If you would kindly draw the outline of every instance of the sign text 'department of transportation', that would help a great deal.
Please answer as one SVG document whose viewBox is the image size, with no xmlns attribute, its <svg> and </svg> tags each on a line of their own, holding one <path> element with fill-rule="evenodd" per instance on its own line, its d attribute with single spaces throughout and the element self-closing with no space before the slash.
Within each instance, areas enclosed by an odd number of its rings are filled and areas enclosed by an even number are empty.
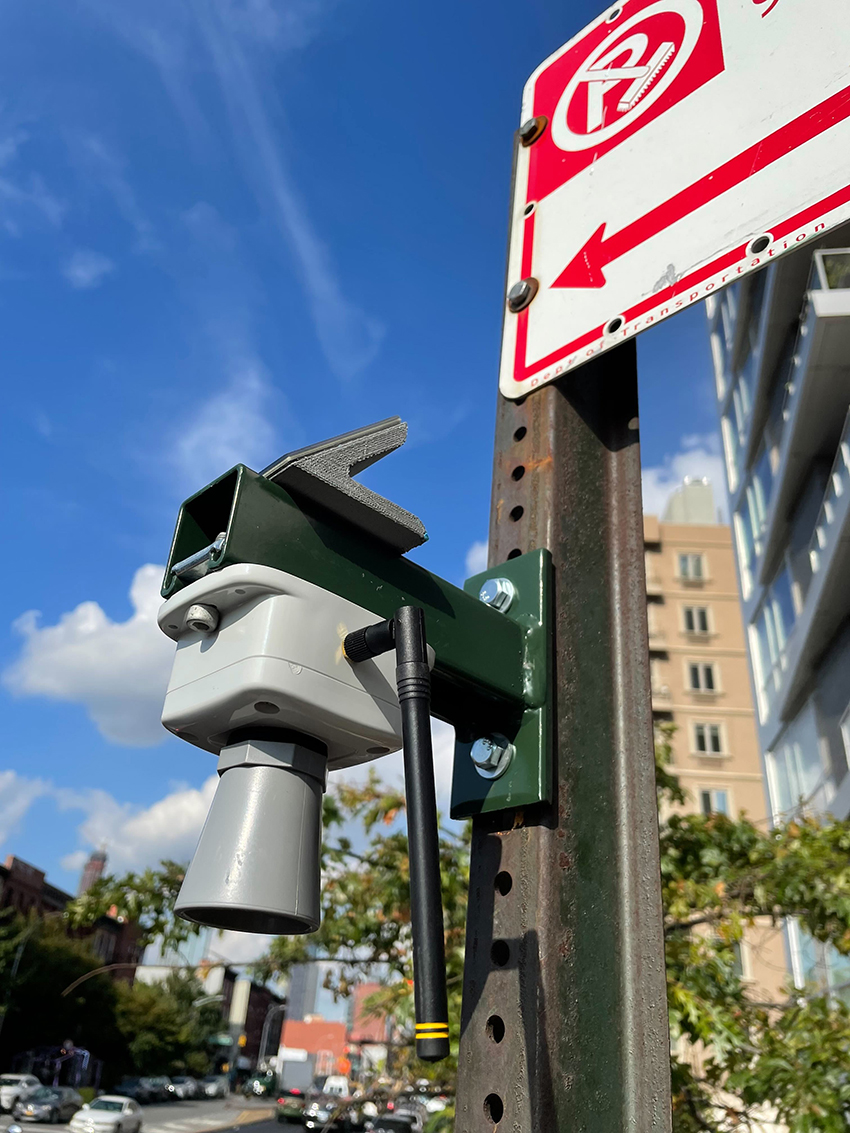
<svg viewBox="0 0 850 1133">
<path fill-rule="evenodd" d="M 506 397 L 518 398 L 850 218 L 850 21 L 841 2 L 829 0 L 626 0 L 614 6 L 536 69 L 525 87 L 515 183 L 500 386 Z"/>
</svg>

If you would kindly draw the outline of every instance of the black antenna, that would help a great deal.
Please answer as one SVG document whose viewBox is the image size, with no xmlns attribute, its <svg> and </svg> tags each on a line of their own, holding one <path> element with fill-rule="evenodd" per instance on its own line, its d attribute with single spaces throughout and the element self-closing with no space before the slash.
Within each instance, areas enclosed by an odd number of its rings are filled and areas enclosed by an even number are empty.
<svg viewBox="0 0 850 1133">
<path fill-rule="evenodd" d="M 439 1061 L 449 1056 L 448 1012 L 445 973 L 445 953 L 436 798 L 430 724 L 430 679 L 423 609 L 411 606 L 400 607 L 392 620 L 352 632 L 345 638 L 343 646 L 346 657 L 354 663 L 389 651 L 395 644 L 398 697 L 401 712 L 408 828 L 417 1056 L 424 1061 Z"/>
</svg>

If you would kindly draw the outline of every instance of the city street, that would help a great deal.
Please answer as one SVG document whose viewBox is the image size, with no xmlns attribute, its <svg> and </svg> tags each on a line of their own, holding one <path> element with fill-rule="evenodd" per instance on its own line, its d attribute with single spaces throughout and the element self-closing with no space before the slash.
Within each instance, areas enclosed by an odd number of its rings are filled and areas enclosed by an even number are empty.
<svg viewBox="0 0 850 1133">
<path fill-rule="evenodd" d="M 262 1099 L 245 1099 L 237 1094 L 226 1099 L 206 1101 L 201 1100 L 142 1106 L 143 1118 L 142 1133 L 205 1133 L 209 1130 L 223 1130 L 261 1122 L 271 1128 L 271 1124 L 266 1121 L 274 1112 L 272 1103 Z M 59 1126 L 28 1122 L 19 1122 L 24 1130 L 32 1130 L 36 1133 L 44 1133 L 48 1130 L 68 1130 L 67 1124 Z M 0 1133 L 4 1133 L 15 1120 L 10 1114 L 3 1114 L 0 1118 Z"/>
</svg>

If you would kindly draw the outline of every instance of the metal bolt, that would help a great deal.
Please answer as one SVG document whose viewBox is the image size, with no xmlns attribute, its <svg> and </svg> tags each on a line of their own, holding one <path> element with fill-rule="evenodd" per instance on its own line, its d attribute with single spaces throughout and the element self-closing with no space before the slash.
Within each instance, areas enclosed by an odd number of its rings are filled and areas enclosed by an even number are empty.
<svg viewBox="0 0 850 1133">
<path fill-rule="evenodd" d="M 507 578 L 494 578 L 486 581 L 481 587 L 479 593 L 479 600 L 499 612 L 507 612 L 516 597 L 516 589 L 513 583 Z"/>
<path fill-rule="evenodd" d="M 185 626 L 189 629 L 206 634 L 212 633 L 217 629 L 219 621 L 219 614 L 217 608 L 201 604 L 194 604 L 188 608 L 185 620 Z"/>
<path fill-rule="evenodd" d="M 489 779 L 496 779 L 503 775 L 508 768 L 515 754 L 515 746 L 503 736 L 481 737 L 473 743 L 470 751 L 470 758 L 480 776 Z"/>
<path fill-rule="evenodd" d="M 519 128 L 519 137 L 523 146 L 527 147 L 534 143 L 542 134 L 547 124 L 547 118 L 543 114 L 524 121 Z"/>
<path fill-rule="evenodd" d="M 537 293 L 539 286 L 537 279 L 530 277 L 516 283 L 510 288 L 507 298 L 507 304 L 512 313 L 518 313 L 529 305 Z"/>
</svg>

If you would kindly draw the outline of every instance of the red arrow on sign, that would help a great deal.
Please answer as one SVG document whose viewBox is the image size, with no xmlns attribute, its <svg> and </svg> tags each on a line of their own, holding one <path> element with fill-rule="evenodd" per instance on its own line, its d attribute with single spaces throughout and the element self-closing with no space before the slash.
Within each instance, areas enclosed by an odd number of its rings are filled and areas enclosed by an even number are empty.
<svg viewBox="0 0 850 1133">
<path fill-rule="evenodd" d="M 552 288 L 602 288 L 606 283 L 604 268 L 622 256 L 721 195 L 850 116 L 850 86 L 828 99 L 722 165 L 610 237 L 605 238 L 606 224 L 599 227 L 551 285 Z"/>
</svg>

